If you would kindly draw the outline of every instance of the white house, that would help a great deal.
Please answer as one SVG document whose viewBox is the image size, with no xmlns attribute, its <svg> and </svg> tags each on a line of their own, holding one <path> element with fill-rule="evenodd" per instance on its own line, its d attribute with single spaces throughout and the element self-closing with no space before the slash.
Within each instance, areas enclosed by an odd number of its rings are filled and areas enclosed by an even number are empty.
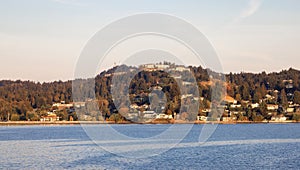
<svg viewBox="0 0 300 170">
<path fill-rule="evenodd" d="M 194 95 L 192 94 L 183 94 L 182 96 L 181 94 L 181 99 L 186 99 L 184 98 L 192 97 Z"/>
<path fill-rule="evenodd" d="M 62 102 L 60 103 L 54 103 L 52 106 L 52 107 L 56 107 L 60 110 L 65 108 L 69 108 L 73 107 L 73 104 L 72 103 L 68 104 L 66 104 Z"/>
<path fill-rule="evenodd" d="M 207 119 L 207 117 L 205 116 L 197 116 L 197 120 L 204 121 L 208 120 Z"/>
<path fill-rule="evenodd" d="M 155 68 L 155 65 L 153 64 L 145 64 L 141 66 L 144 68 L 152 69 Z"/>
<path fill-rule="evenodd" d="M 131 104 L 130 107 L 132 109 L 136 109 L 140 107 L 138 105 L 134 103 L 135 104 Z"/>
<path fill-rule="evenodd" d="M 190 69 L 183 66 L 178 66 L 174 69 L 177 71 L 183 72 L 184 71 L 189 71 Z"/>
<path fill-rule="evenodd" d="M 78 108 L 83 107 L 85 107 L 85 102 L 75 102 L 73 103 L 74 107 Z"/>
<path fill-rule="evenodd" d="M 250 105 L 252 106 L 251 107 L 252 109 L 257 108 L 259 107 L 259 103 L 254 103 Z"/>
<path fill-rule="evenodd" d="M 278 109 L 278 105 L 271 104 L 267 104 L 267 110 L 277 110 Z"/>
<path fill-rule="evenodd" d="M 52 112 L 48 112 L 46 116 L 42 116 L 40 120 L 41 121 L 50 121 L 51 122 L 55 121 L 59 121 L 59 117 L 54 113 Z"/>
<path fill-rule="evenodd" d="M 126 116 L 126 118 L 131 120 L 137 118 L 138 117 L 138 113 L 128 113 Z"/>
<path fill-rule="evenodd" d="M 156 117 L 156 119 L 172 119 L 173 118 L 172 115 L 168 115 L 161 113 L 162 114 L 158 114 Z"/>
<path fill-rule="evenodd" d="M 290 107 L 288 109 L 287 107 L 287 112 L 290 113 L 294 112 L 294 108 Z"/>
<path fill-rule="evenodd" d="M 153 111 L 145 111 L 143 112 L 144 116 L 143 117 L 147 119 L 152 119 L 156 118 L 157 114 Z"/>
<path fill-rule="evenodd" d="M 280 122 L 285 121 L 288 119 L 284 116 L 273 116 L 272 118 L 271 116 L 271 121 L 275 121 Z"/>
<path fill-rule="evenodd" d="M 157 64 L 156 67 L 158 70 L 165 70 L 169 68 L 170 66 L 169 65 L 161 64 Z"/>
<path fill-rule="evenodd" d="M 192 83 L 193 82 L 184 81 L 183 80 L 182 85 L 191 85 Z"/>
</svg>

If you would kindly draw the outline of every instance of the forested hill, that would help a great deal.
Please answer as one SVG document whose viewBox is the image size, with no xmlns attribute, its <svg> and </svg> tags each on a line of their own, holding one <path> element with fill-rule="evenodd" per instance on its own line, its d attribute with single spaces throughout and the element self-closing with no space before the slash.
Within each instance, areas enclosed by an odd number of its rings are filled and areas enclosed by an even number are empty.
<svg viewBox="0 0 300 170">
<path fill-rule="evenodd" d="M 64 101 L 68 103 L 72 102 L 72 81 L 58 81 L 46 83 L 37 83 L 30 81 L 22 81 L 0 80 L 0 121 L 7 120 L 7 116 L 15 116 L 17 120 L 38 120 L 39 116 L 52 109 L 52 104 Z M 262 98 L 267 94 L 274 95 L 273 92 L 285 93 L 286 97 L 288 94 L 293 98 L 288 99 L 299 103 L 300 99 L 298 99 L 300 88 L 300 71 L 291 68 L 277 73 L 268 73 L 263 72 L 258 74 L 250 73 L 226 74 L 227 86 L 227 91 L 228 95 L 238 100 L 247 100 L 256 102 Z M 163 90 L 167 92 L 167 96 L 171 98 L 171 101 L 167 107 L 166 111 L 173 112 L 179 107 L 175 104 L 181 99 L 177 97 L 179 93 L 175 91 L 179 89 L 174 82 L 174 79 L 165 72 L 161 71 L 142 71 L 135 76 L 130 85 L 130 94 L 147 94 L 149 91 L 149 86 L 157 85 L 158 81 Z M 95 89 L 97 99 L 103 103 L 105 107 L 102 111 L 108 116 L 116 111 L 112 102 L 110 91 L 110 86 L 114 71 L 119 70 L 128 71 L 136 68 L 123 65 L 103 72 L 96 76 L 95 81 L 96 88 Z M 199 94 L 206 99 L 206 107 L 210 97 L 210 84 L 201 82 L 209 82 L 209 76 L 206 69 L 199 67 L 188 67 L 193 72 L 199 87 Z M 68 111 L 62 111 L 61 114 L 67 117 Z M 280 97 L 273 102 L 280 102 Z"/>
</svg>

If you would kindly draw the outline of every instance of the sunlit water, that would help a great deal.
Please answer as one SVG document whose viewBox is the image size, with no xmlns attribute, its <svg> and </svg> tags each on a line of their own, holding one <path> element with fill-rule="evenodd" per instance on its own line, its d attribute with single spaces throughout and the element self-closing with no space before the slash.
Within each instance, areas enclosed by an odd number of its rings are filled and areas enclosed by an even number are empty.
<svg viewBox="0 0 300 170">
<path fill-rule="evenodd" d="M 191 131 L 181 142 L 165 152 L 155 156 L 140 158 L 129 158 L 113 153 L 108 152 L 108 150 L 115 149 L 122 153 L 142 153 L 150 149 L 162 150 L 163 148 L 172 144 L 172 140 L 165 140 L 161 141 L 151 140 L 147 138 L 159 134 L 168 128 L 171 125 L 112 125 L 115 130 L 127 136 L 141 138 L 140 142 L 134 142 L 121 140 L 110 141 L 104 139 L 96 144 L 87 135 L 80 125 L 58 126 L 16 126 L 0 127 L 0 169 L 91 169 L 230 169 L 300 169 L 300 124 L 242 124 L 238 125 L 219 125 L 208 141 L 203 144 L 198 142 L 200 132 L 203 125 L 194 125 Z M 176 125 L 179 130 L 186 125 Z M 108 127 L 103 126 L 103 130 Z"/>
</svg>

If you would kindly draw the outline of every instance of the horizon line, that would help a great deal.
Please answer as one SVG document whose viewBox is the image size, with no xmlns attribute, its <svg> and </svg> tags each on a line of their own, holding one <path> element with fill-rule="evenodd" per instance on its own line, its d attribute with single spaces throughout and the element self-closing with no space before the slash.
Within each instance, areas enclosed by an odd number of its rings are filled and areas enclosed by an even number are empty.
<svg viewBox="0 0 300 170">
<path fill-rule="evenodd" d="M 81 78 L 73 78 L 75 77 L 68 79 L 63 79 L 47 80 L 43 81 L 39 80 L 33 80 L 21 78 L 8 78 L 0 79 L 0 81 L 20 81 L 24 82 L 27 81 L 37 83 L 42 83 L 40 84 L 47 83 L 62 82 L 73 81 Z M 279 71 L 270 71 L 268 72 L 263 70 L 261 71 L 256 72 L 254 71 L 249 71 L 231 72 L 232 71 L 227 72 L 223 72 L 223 74 L 227 75 L 231 73 L 234 74 L 260 74 L 264 72 L 267 74 L 278 73 L 285 71 L 288 71 L 292 69 L 298 71 L 300 71 L 300 69 L 294 68 L 295 67 L 290 67 L 286 69 L 282 69 Z M 94 76 L 100 75 L 102 72 L 107 71 L 121 65 L 116 65 L 115 66 L 108 69 L 105 69 L 101 71 L 97 74 Z M 199 66 L 193 66 L 189 65 L 191 66 L 186 66 L 189 67 L 201 67 Z M 123 64 L 122 65 L 130 66 L 132 65 L 129 65 Z M 202 68 L 205 69 L 210 69 L 208 68 Z M 152 64 L 154 63 L 150 63 L 148 64 Z M 135 66 L 131 66 L 133 67 L 135 67 Z"/>
</svg>

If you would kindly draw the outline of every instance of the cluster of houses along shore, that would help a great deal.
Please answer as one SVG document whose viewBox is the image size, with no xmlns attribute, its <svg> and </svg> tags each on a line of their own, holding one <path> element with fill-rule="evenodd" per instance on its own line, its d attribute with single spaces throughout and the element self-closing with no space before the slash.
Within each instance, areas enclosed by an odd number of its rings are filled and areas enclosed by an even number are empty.
<svg viewBox="0 0 300 170">
<path fill-rule="evenodd" d="M 52 106 L 52 111 L 48 111 L 46 115 L 41 116 L 40 121 L 60 121 L 61 119 L 58 115 L 57 113 L 61 110 L 66 109 L 69 113 L 76 112 L 76 108 L 82 108 L 86 106 L 86 102 L 81 102 L 67 103 L 69 104 L 64 103 L 64 101 L 59 102 L 61 103 L 54 103 Z M 122 115 L 127 118 L 125 119 L 134 120 L 135 118 L 142 117 L 146 121 L 152 119 L 150 120 L 157 119 L 173 119 L 172 115 L 167 115 L 163 113 L 157 113 L 154 111 L 146 111 L 148 110 L 140 112 L 141 111 L 139 111 L 127 113 L 126 115 Z M 135 110 L 139 108 L 141 108 L 135 104 L 131 104 L 133 105 L 130 105 L 131 110 L 133 109 Z M 142 107 L 147 109 L 150 106 L 148 105 L 143 105 Z M 160 109 L 164 109 L 163 105 Z M 70 121 L 73 121 L 73 118 L 71 118 Z"/>
<path fill-rule="evenodd" d="M 254 103 L 250 101 L 238 101 L 234 98 L 230 96 L 224 96 L 223 102 L 221 106 L 224 111 L 221 116 L 216 119 L 218 120 L 228 122 L 242 120 L 238 117 L 241 115 L 246 115 L 246 109 L 254 110 L 262 107 L 262 103 L 264 103 L 265 111 L 268 116 L 268 121 L 280 122 L 284 122 L 291 119 L 294 114 L 300 114 L 300 105 L 295 103 L 291 100 L 288 100 L 288 106 L 284 107 L 276 102 L 267 102 L 269 101 L 273 101 L 276 97 L 270 94 L 276 94 L 280 93 L 276 90 L 269 90 L 268 94 L 267 94 L 257 102 Z M 174 113 L 169 114 L 165 114 L 165 106 L 163 102 L 159 101 L 159 105 L 158 109 L 153 110 L 149 104 L 137 105 L 136 103 L 132 103 L 129 107 L 128 112 L 122 115 L 128 120 L 134 120 L 141 119 L 146 122 L 157 119 L 176 120 L 181 120 L 185 119 L 183 115 Z M 40 120 L 43 121 L 59 121 L 60 117 L 56 115 L 56 112 L 63 109 L 67 109 L 71 113 L 75 113 L 76 108 L 81 108 L 86 106 L 86 102 L 76 102 L 67 104 L 63 101 L 59 103 L 55 103 L 52 105 L 53 111 L 47 113 L 47 115 L 42 116 Z M 184 66 L 172 65 L 168 63 L 162 64 L 149 64 L 141 65 L 140 68 L 146 71 L 154 71 L 165 70 L 179 72 L 190 71 L 190 69 Z M 205 121 L 209 120 L 209 113 L 212 111 L 208 108 L 203 108 L 200 112 L 196 118 L 197 121 Z M 197 96 L 193 94 L 182 94 L 180 99 L 186 99 L 195 101 L 199 102 L 205 100 L 203 97 Z M 175 79 L 179 79 L 179 82 L 184 86 L 188 86 L 194 83 L 193 82 L 180 80 L 181 78 L 181 74 L 175 74 Z M 286 89 L 293 89 L 293 80 L 284 80 L 286 85 Z M 106 77 L 114 75 L 121 75 L 126 74 L 126 72 L 118 71 L 114 73 L 109 73 L 105 74 Z M 293 98 L 293 93 L 287 90 L 288 93 L 286 94 L 289 99 Z M 155 86 L 156 90 L 161 91 L 161 86 Z M 245 118 L 244 121 L 249 121 L 249 119 Z M 69 119 L 73 121 L 73 118 Z"/>
<path fill-rule="evenodd" d="M 153 120 L 159 119 L 172 120 L 170 119 L 177 120 L 182 120 L 182 115 L 174 113 L 170 115 L 163 113 L 165 106 L 160 104 L 159 110 L 154 111 L 150 108 L 151 106 L 146 104 L 139 106 L 133 102 L 130 106 L 128 113 L 123 115 L 127 120 L 131 120 L 135 121 L 139 118 L 142 118 L 144 122 L 149 122 Z M 252 103 L 248 101 L 242 101 L 240 104 L 237 100 L 227 95 L 224 99 L 224 105 L 221 106 L 224 108 L 224 113 L 218 120 L 222 121 L 227 122 L 237 121 L 237 115 L 244 115 L 246 114 L 244 109 L 245 105 L 250 109 L 255 109 L 261 107 L 261 103 Z M 300 105 L 289 102 L 288 108 L 283 109 L 281 105 L 277 104 L 266 104 L 266 109 L 267 113 L 271 118 L 267 121 L 280 122 L 285 122 L 289 120 L 294 113 L 300 114 Z M 66 109 L 70 112 L 75 112 L 75 108 L 81 108 L 86 106 L 86 102 L 76 102 L 67 104 L 63 101 L 59 103 L 54 103 L 52 106 L 53 110 L 40 118 L 40 121 L 57 121 L 61 120 L 59 116 L 55 113 L 60 110 Z M 199 121 L 204 121 L 204 122 L 208 120 L 208 116 L 211 110 L 209 109 L 203 109 L 202 114 L 198 114 L 196 120 Z M 267 95 L 261 100 L 265 100 L 269 98 L 273 98 L 273 96 Z M 193 95 L 183 96 L 184 97 L 188 97 L 194 99 Z M 198 98 L 195 100 L 204 100 L 203 97 Z M 139 111 L 142 107 L 144 111 Z M 71 122 L 74 118 L 70 118 Z M 278 112 L 281 110 L 281 113 Z"/>
<path fill-rule="evenodd" d="M 123 115 L 126 119 L 131 120 L 136 120 L 142 116 L 143 121 L 148 122 L 156 119 L 175 120 L 182 120 L 181 115 L 174 113 L 172 115 L 168 115 L 164 113 L 160 112 L 153 111 L 148 109 L 150 106 L 146 104 L 139 106 L 136 104 L 131 104 L 130 107 L 129 112 Z M 224 109 L 224 113 L 218 120 L 226 122 L 237 121 L 237 115 L 240 114 L 244 115 L 245 111 L 242 109 L 242 105 L 246 104 L 248 108 L 255 109 L 260 107 L 260 103 L 251 103 L 247 101 L 242 101 L 245 103 L 239 103 L 233 98 L 227 95 L 224 99 L 225 105 L 223 105 Z M 296 113 L 300 113 L 300 105 L 290 102 L 288 108 L 284 110 L 284 114 L 279 114 L 277 110 L 282 109 L 280 105 L 276 104 L 266 104 L 267 110 L 267 114 L 272 118 L 268 121 L 281 122 L 285 122 L 289 120 L 291 115 Z M 40 121 L 57 121 L 61 120 L 59 116 L 55 113 L 62 109 L 66 109 L 70 112 L 75 112 L 75 108 L 85 107 L 86 102 L 81 102 L 65 104 L 63 101 L 60 103 L 55 103 L 51 106 L 56 109 L 58 109 L 47 112 L 47 115 L 41 116 Z M 196 121 L 207 121 L 210 109 L 204 109 L 201 111 L 205 114 L 198 114 Z M 138 111 L 141 107 L 147 110 L 143 111 Z M 161 106 L 160 110 L 164 110 L 164 106 Z M 199 100 L 203 100 L 202 96 Z M 265 97 L 271 97 L 270 95 Z M 72 117 L 70 120 L 73 121 Z"/>
<path fill-rule="evenodd" d="M 65 101 L 62 101 L 58 103 L 53 103 L 51 111 L 49 111 L 45 114 L 40 117 L 40 121 L 59 121 L 63 119 L 57 115 L 57 113 L 62 110 L 66 110 L 69 113 L 75 113 L 75 108 L 85 107 L 86 102 L 77 102 L 65 103 Z M 71 121 L 73 121 L 73 117 L 72 116 L 68 119 Z"/>
</svg>

